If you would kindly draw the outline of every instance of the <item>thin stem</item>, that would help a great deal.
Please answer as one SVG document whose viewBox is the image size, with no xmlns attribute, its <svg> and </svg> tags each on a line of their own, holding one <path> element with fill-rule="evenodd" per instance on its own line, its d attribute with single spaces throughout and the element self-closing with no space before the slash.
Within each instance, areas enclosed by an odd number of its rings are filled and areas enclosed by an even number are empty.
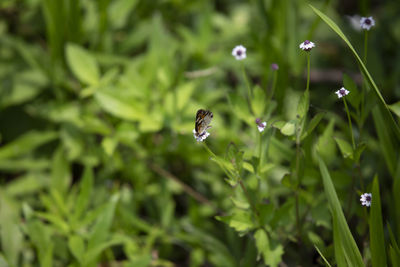
<svg viewBox="0 0 400 267">
<path fill-rule="evenodd" d="M 271 88 L 271 92 L 269 96 L 269 100 L 271 100 L 274 94 L 277 80 L 277 70 L 274 70 L 273 73 L 272 84 Z"/>
<path fill-rule="evenodd" d="M 309 90 L 310 76 L 310 52 L 307 52 L 307 83 L 306 88 L 307 92 Z"/>
<path fill-rule="evenodd" d="M 364 64 L 365 66 L 367 62 L 367 58 L 368 42 L 368 31 L 366 30 L 364 30 L 364 55 L 363 62 L 364 60 Z"/>
<path fill-rule="evenodd" d="M 259 145 L 258 156 L 259 160 L 258 169 L 258 174 L 260 174 L 261 170 L 260 171 L 262 159 L 262 132 L 260 132 L 258 133 L 259 139 Z"/>
<path fill-rule="evenodd" d="M 259 214 L 246 188 L 242 180 L 240 178 L 239 182 L 239 186 L 240 185 L 246 197 L 253 212 L 258 221 L 259 221 Z"/>
<path fill-rule="evenodd" d="M 244 79 L 246 84 L 248 97 L 249 102 L 249 104 L 252 96 L 250 84 L 248 80 L 244 65 L 242 62 L 241 67 L 242 65 L 242 71 Z"/>
<path fill-rule="evenodd" d="M 355 144 L 354 137 L 352 127 L 351 119 L 349 110 L 347 104 L 345 97 L 342 97 L 344 102 L 345 107 L 348 119 L 348 120 L 350 131 L 352 142 L 353 149 L 354 151 L 356 147 Z"/>
</svg>

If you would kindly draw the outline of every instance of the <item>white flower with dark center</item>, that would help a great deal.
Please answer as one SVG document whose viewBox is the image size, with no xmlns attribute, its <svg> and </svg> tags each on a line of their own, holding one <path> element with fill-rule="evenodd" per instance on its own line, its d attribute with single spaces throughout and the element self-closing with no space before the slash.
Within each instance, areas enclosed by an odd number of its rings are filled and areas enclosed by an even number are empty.
<svg viewBox="0 0 400 267">
<path fill-rule="evenodd" d="M 235 60 L 242 60 L 246 58 L 246 48 L 244 46 L 240 45 L 236 46 L 232 51 L 232 55 L 237 59 Z"/>
<path fill-rule="evenodd" d="M 360 22 L 361 28 L 366 30 L 370 30 L 371 28 L 371 27 L 375 26 L 375 22 L 372 16 L 368 17 L 361 17 Z"/>
<path fill-rule="evenodd" d="M 365 206 L 369 207 L 371 204 L 372 198 L 372 194 L 370 193 L 364 193 L 363 195 L 362 193 L 360 200 L 362 205 Z"/>
<path fill-rule="evenodd" d="M 315 44 L 312 42 L 308 40 L 306 40 L 299 45 L 299 46 L 302 50 L 307 51 L 311 51 L 312 48 L 315 47 Z"/>
<path fill-rule="evenodd" d="M 267 122 L 261 122 L 261 119 L 259 118 L 258 117 L 255 121 L 256 125 L 257 123 L 257 127 L 259 131 L 259 132 L 263 132 L 265 129 L 267 125 Z"/>
<path fill-rule="evenodd" d="M 342 88 L 335 92 L 336 95 L 337 93 L 338 98 L 341 98 L 349 94 L 351 92 L 347 90 L 343 87 Z"/>
<path fill-rule="evenodd" d="M 205 139 L 211 134 L 206 131 L 204 131 L 200 134 L 196 133 L 195 129 L 193 129 L 194 139 L 195 137 L 196 141 L 201 142 L 205 140 Z"/>
</svg>

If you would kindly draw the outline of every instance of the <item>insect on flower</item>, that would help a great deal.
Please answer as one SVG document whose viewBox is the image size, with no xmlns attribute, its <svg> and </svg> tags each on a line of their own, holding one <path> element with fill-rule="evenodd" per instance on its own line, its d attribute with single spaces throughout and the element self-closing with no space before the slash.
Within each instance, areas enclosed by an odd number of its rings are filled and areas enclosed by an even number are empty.
<svg viewBox="0 0 400 267">
<path fill-rule="evenodd" d="M 202 141 L 206 139 L 209 135 L 208 131 L 206 130 L 212 127 L 209 125 L 213 117 L 213 113 L 211 111 L 207 110 L 199 109 L 196 114 L 195 127 L 194 131 L 193 129 L 194 136 L 197 141 Z"/>
</svg>

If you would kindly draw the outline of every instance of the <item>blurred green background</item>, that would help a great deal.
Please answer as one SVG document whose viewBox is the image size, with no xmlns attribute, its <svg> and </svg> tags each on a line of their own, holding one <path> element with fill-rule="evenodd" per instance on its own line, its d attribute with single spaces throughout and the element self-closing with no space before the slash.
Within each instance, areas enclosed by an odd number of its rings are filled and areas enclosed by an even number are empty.
<svg viewBox="0 0 400 267">
<path fill-rule="evenodd" d="M 312 4 L 333 19 L 343 30 L 360 54 L 364 51 L 364 34 L 351 24 L 353 15 L 374 16 L 377 25 L 369 33 L 367 67 L 388 104 L 395 103 L 400 97 L 400 7 L 398 1 L 335 1 L 255 0 L 251 1 L 113 0 L 1 0 L 0 8 L 0 266 L 277 266 L 325 266 L 314 245 L 332 262 L 334 257 L 331 219 L 315 157 L 315 149 L 319 147 L 328 166 L 350 226 L 365 259 L 369 263 L 370 253 L 363 240 L 368 233 L 364 213 L 358 201 L 360 190 L 351 192 L 355 166 L 341 153 L 332 136 L 350 140 L 344 108 L 334 93 L 345 82 L 354 88 L 349 98 L 361 91 L 362 79 L 356 62 L 344 42 L 317 17 L 308 4 Z M 261 139 L 253 121 L 258 117 L 269 122 L 295 120 L 297 102 L 306 86 L 306 55 L 298 47 L 306 38 L 316 43 L 311 55 L 310 115 L 324 114 L 315 131 L 304 140 L 304 162 L 300 209 L 303 215 L 301 236 L 296 233 L 293 191 L 283 178 L 293 169 L 296 150 L 294 140 L 272 128 L 262 135 L 264 163 L 256 163 Z M 367 114 L 363 122 L 354 123 L 357 140 L 367 146 L 359 166 L 367 188 L 376 173 L 380 178 L 381 192 L 391 192 L 393 179 L 400 178 L 398 164 L 399 144 L 390 131 L 378 132 L 380 120 Z M 210 137 L 205 141 L 213 152 L 229 161 L 232 152 L 243 151 L 243 178 L 250 192 L 260 204 L 269 238 L 261 245 L 248 214 L 249 204 L 239 186 L 232 186 L 225 181 L 226 174 L 193 137 L 195 114 L 200 107 L 214 112 Z M 384 221 L 391 224 L 397 237 L 400 231 L 393 211 L 392 194 L 382 194 Z M 247 59 L 238 63 L 230 53 L 239 43 L 247 47 Z M 250 110 L 247 105 L 243 67 L 255 94 Z M 263 101 L 269 93 L 276 74 L 276 93 L 270 102 Z M 373 98 L 365 107 L 369 111 L 376 105 Z M 349 103 L 355 109 L 359 106 L 356 96 Z M 266 253 L 258 250 L 266 241 L 269 249 Z M 272 62 L 280 65 L 277 73 L 270 69 Z M 382 142 L 392 149 L 382 151 Z"/>
</svg>

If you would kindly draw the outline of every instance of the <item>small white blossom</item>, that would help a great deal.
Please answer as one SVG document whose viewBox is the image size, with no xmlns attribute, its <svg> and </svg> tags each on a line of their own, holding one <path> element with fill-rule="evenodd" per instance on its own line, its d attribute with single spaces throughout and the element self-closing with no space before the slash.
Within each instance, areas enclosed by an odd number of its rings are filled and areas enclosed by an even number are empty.
<svg viewBox="0 0 400 267">
<path fill-rule="evenodd" d="M 299 45 L 299 46 L 302 50 L 307 51 L 311 51 L 312 48 L 315 47 L 315 44 L 312 42 L 308 40 L 306 40 Z"/>
<path fill-rule="evenodd" d="M 242 60 L 246 58 L 246 48 L 244 46 L 240 45 L 236 46 L 232 51 L 232 55 L 237 59 L 235 60 Z"/>
<path fill-rule="evenodd" d="M 371 27 L 375 26 L 375 22 L 372 16 L 368 17 L 361 17 L 360 22 L 361 28 L 366 30 L 370 30 Z"/>
<path fill-rule="evenodd" d="M 259 132 L 263 132 L 265 129 L 267 125 L 267 122 L 261 122 L 261 119 L 259 118 L 258 117 L 255 121 L 256 125 L 257 123 L 257 127 L 259 131 Z"/>
<path fill-rule="evenodd" d="M 372 194 L 370 193 L 364 193 L 363 195 L 362 193 L 360 200 L 362 205 L 365 206 L 369 207 L 371 204 L 372 198 Z"/>
<path fill-rule="evenodd" d="M 195 130 L 196 129 L 193 129 L 194 139 L 195 137 L 196 141 L 201 142 L 205 140 L 205 139 L 211 134 L 206 131 L 204 131 L 200 134 L 197 134 Z"/>
<path fill-rule="evenodd" d="M 336 95 L 337 93 L 338 98 L 341 98 L 349 94 L 351 92 L 347 90 L 343 87 L 342 88 L 335 92 Z"/>
</svg>

